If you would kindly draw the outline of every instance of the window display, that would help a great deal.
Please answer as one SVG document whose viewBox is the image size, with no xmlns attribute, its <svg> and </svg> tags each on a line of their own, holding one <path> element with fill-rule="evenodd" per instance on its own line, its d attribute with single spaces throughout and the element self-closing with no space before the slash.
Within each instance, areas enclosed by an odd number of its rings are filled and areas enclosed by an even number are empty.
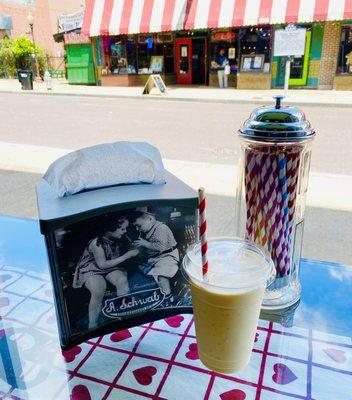
<svg viewBox="0 0 352 400">
<path fill-rule="evenodd" d="M 241 64 L 241 71 L 245 72 L 252 71 L 261 71 L 263 70 L 264 60 L 264 55 L 258 55 L 252 54 L 254 55 L 242 55 Z"/>
<path fill-rule="evenodd" d="M 218 61 L 220 51 L 224 49 L 224 55 L 228 60 L 231 72 L 236 72 L 238 65 L 238 36 L 234 30 L 228 30 L 226 31 L 217 31 L 213 32 L 211 39 L 210 48 L 211 60 L 210 67 L 211 65 L 210 72 L 216 72 L 218 68 Z"/>
<path fill-rule="evenodd" d="M 239 29 L 239 33 L 240 49 L 241 55 L 263 55 L 264 61 L 266 63 L 270 62 L 271 56 L 271 27 L 252 27 L 248 28 Z M 254 70 L 262 69 L 263 65 L 259 68 L 258 68 L 260 60 L 259 61 L 259 57 L 256 61 L 253 60 L 252 66 Z M 255 62 L 256 66 L 253 66 Z"/>
<path fill-rule="evenodd" d="M 130 35 L 128 36 L 101 37 L 103 75 L 112 74 L 118 75 L 131 74 L 149 74 L 154 72 L 161 73 L 174 73 L 174 43 L 158 43 L 153 35 Z"/>
<path fill-rule="evenodd" d="M 250 28 L 233 29 L 225 31 L 214 31 L 212 34 L 210 47 L 211 59 L 211 72 L 215 72 L 218 68 L 218 62 L 216 62 L 221 49 L 223 49 L 231 70 L 231 72 L 236 72 L 239 67 L 243 71 L 263 71 L 265 66 L 265 72 L 269 72 L 267 67 L 270 66 L 271 54 L 271 27 L 252 27 Z"/>
<path fill-rule="evenodd" d="M 338 61 L 337 73 L 342 74 L 352 74 L 352 25 L 342 27 L 340 46 L 339 56 Z"/>
<path fill-rule="evenodd" d="M 138 72 L 139 74 L 150 73 L 149 69 L 151 58 L 153 54 L 153 52 L 154 42 L 152 37 L 145 37 L 144 34 L 142 38 L 141 35 L 139 36 L 137 52 L 138 56 Z M 143 40 L 144 42 L 141 41 Z"/>
<path fill-rule="evenodd" d="M 152 56 L 151 59 L 150 66 L 150 70 L 154 73 L 158 73 L 162 72 L 164 63 L 163 56 Z"/>
</svg>

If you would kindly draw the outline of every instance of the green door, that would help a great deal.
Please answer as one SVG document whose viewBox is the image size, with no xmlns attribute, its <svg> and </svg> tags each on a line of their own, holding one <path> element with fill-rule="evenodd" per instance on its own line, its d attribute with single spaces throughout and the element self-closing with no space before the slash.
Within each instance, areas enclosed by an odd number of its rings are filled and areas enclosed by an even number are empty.
<svg viewBox="0 0 352 400">
<path fill-rule="evenodd" d="M 91 44 L 76 44 L 72 45 L 66 45 L 67 61 L 67 70 L 68 80 L 69 84 L 96 84 L 94 69 L 93 57 Z"/>
</svg>

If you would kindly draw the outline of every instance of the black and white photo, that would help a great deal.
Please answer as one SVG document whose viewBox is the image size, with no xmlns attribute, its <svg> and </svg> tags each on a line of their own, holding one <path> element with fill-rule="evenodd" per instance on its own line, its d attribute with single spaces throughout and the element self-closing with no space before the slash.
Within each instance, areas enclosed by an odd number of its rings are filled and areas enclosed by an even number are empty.
<svg viewBox="0 0 352 400">
<path fill-rule="evenodd" d="M 56 230 L 55 235 L 58 258 L 59 273 L 63 290 L 64 303 L 71 335 L 81 335 L 115 321 L 123 322 L 142 315 L 148 312 L 157 313 L 163 310 L 191 308 L 191 299 L 188 286 L 180 270 L 180 263 L 188 246 L 196 240 L 195 216 L 194 209 L 170 206 L 156 207 L 145 206 L 102 214 Z M 152 319 L 158 319 L 154 313 Z"/>
</svg>

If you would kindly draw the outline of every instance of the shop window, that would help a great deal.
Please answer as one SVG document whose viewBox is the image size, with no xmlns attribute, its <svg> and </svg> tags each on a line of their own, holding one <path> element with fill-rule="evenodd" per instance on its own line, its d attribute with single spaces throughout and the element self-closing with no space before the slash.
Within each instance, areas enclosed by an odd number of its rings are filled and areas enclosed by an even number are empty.
<svg viewBox="0 0 352 400">
<path fill-rule="evenodd" d="M 127 72 L 130 74 L 136 74 L 138 70 L 137 63 L 137 50 L 134 39 L 133 37 L 127 39 L 126 44 L 127 64 L 128 62 Z"/>
<path fill-rule="evenodd" d="M 145 73 L 149 73 L 150 64 L 151 60 L 151 57 L 154 53 L 154 38 L 151 36 L 141 38 L 141 34 L 139 37 L 139 41 L 143 40 L 145 42 L 138 44 L 138 51 L 137 49 L 138 57 L 138 73 L 141 74 Z"/>
<path fill-rule="evenodd" d="M 341 35 L 340 46 L 339 57 L 338 62 L 337 73 L 342 74 L 352 74 L 352 26 L 345 26 L 342 28 Z"/>
<path fill-rule="evenodd" d="M 228 30 L 226 31 L 214 31 L 212 34 L 210 46 L 210 55 L 211 59 L 210 66 L 210 71 L 214 72 L 218 69 L 219 63 L 219 59 L 220 51 L 224 49 L 224 54 L 228 60 L 232 72 L 236 72 L 238 67 L 238 33 L 234 30 Z"/>
<path fill-rule="evenodd" d="M 157 43 L 154 36 L 148 35 L 131 35 L 127 36 L 101 37 L 101 46 L 103 74 L 148 74 L 153 72 L 160 73 L 164 72 L 169 73 L 174 73 L 174 43 Z"/>
<path fill-rule="evenodd" d="M 128 66 L 126 46 L 126 38 L 124 37 L 114 36 L 116 37 L 106 37 L 102 38 L 101 42 L 102 48 L 102 52 L 103 74 L 127 74 L 129 70 Z"/>
<path fill-rule="evenodd" d="M 111 63 L 110 68 L 113 74 L 126 74 L 127 72 L 127 57 L 126 48 L 124 40 L 119 40 L 116 42 L 111 44 L 110 51 L 111 49 Z"/>
<path fill-rule="evenodd" d="M 239 30 L 239 36 L 241 59 L 241 70 L 246 71 L 260 71 L 269 72 L 271 55 L 271 27 L 252 27 L 250 28 L 244 28 Z"/>
<path fill-rule="evenodd" d="M 163 44 L 165 43 L 157 43 L 155 47 L 155 54 L 158 56 L 162 56 L 164 61 L 164 72 L 167 73 L 173 73 L 174 71 L 174 45 L 171 43 Z"/>
</svg>

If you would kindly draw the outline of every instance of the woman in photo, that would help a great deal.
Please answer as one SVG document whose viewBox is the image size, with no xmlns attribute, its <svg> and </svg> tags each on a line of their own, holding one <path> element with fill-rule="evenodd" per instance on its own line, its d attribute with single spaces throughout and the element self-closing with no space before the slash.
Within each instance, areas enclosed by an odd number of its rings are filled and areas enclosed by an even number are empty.
<svg viewBox="0 0 352 400">
<path fill-rule="evenodd" d="M 98 319 L 102 308 L 102 303 L 107 287 L 107 282 L 110 282 L 115 287 L 117 296 L 123 296 L 130 292 L 126 269 L 117 267 L 122 263 L 135 256 L 140 252 L 135 249 L 130 250 L 123 254 L 120 254 L 119 241 L 126 233 L 129 222 L 126 217 L 118 217 L 107 221 L 103 234 L 89 241 L 76 267 L 73 283 L 73 288 L 79 288 L 84 287 L 88 289 L 90 293 L 90 298 L 88 310 L 89 316 L 89 321 L 88 328 L 92 329 L 96 327 L 98 323 Z"/>
</svg>

